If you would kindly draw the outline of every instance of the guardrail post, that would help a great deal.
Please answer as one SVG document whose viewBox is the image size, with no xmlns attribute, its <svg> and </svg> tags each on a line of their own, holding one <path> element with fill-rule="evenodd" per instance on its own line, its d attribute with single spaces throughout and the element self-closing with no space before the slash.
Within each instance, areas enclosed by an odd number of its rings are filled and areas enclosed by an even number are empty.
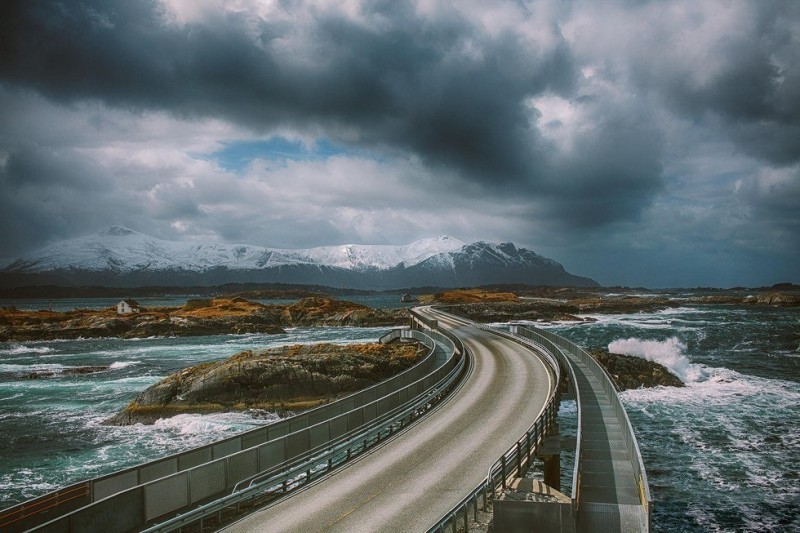
<svg viewBox="0 0 800 533">
<path fill-rule="evenodd" d="M 504 491 L 506 488 L 506 458 L 504 454 L 502 457 L 501 455 L 501 486 Z"/>
<path fill-rule="evenodd" d="M 517 477 L 522 477 L 522 471 L 521 448 L 520 441 L 517 441 L 516 446 L 516 463 Z"/>
<path fill-rule="evenodd" d="M 468 522 L 468 505 L 469 504 L 465 503 L 463 511 L 464 511 L 464 531 L 467 532 L 469 531 Z"/>
<path fill-rule="evenodd" d="M 528 463 L 530 466 L 531 458 L 531 447 L 530 432 L 526 432 L 526 454 Z"/>
</svg>

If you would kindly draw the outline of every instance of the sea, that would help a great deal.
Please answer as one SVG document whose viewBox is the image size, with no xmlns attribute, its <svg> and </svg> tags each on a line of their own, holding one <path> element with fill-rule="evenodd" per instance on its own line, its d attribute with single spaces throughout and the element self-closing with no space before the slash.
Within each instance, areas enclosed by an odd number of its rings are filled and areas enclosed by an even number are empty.
<svg viewBox="0 0 800 533">
<path fill-rule="evenodd" d="M 658 531 L 800 531 L 800 308 L 688 305 L 651 313 L 587 315 L 593 322 L 536 324 L 590 349 L 599 348 L 656 361 L 666 366 L 686 384 L 685 388 L 660 387 L 625 391 L 621 394 L 642 451 L 654 502 L 653 530 Z M 112 427 L 102 423 L 147 387 L 180 368 L 227 357 L 242 350 L 300 343 L 334 342 L 343 343 L 375 341 L 386 328 L 296 328 L 279 335 L 220 335 L 183 338 L 85 339 L 0 344 L 0 509 L 63 486 L 190 448 L 276 420 L 277 414 L 262 411 L 178 416 L 147 426 Z M 104 308 L 117 303 L 114 299 L 47 300 L 0 300 L 0 306 L 34 309 Z M 395 294 L 341 297 L 376 307 L 400 307 Z M 563 401 L 559 416 L 564 434 L 574 429 L 575 401 Z M 182 305 L 190 296 L 140 300 L 143 305 Z M 107 370 L 90 374 L 72 374 L 68 369 L 83 366 L 108 366 Z M 567 453 L 562 460 L 562 491 L 569 492 Z M 50 377 L 26 378 L 33 373 L 49 373 Z"/>
</svg>

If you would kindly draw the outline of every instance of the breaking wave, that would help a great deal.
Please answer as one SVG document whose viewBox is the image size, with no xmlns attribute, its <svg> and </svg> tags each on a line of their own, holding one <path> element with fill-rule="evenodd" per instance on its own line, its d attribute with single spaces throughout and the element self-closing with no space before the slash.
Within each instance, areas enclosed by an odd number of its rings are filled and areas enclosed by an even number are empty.
<svg viewBox="0 0 800 533">
<path fill-rule="evenodd" d="M 23 345 L 16 344 L 6 349 L 0 349 L 0 354 L 5 355 L 39 354 L 44 354 L 51 353 L 55 351 L 53 348 L 47 347 L 34 347 Z"/>
<path fill-rule="evenodd" d="M 704 381 L 708 377 L 700 365 L 691 363 L 684 353 L 687 346 L 676 337 L 672 337 L 663 341 L 646 340 L 635 338 L 619 339 L 609 343 L 608 348 L 609 352 L 633 356 L 661 364 L 677 376 L 685 383 Z"/>
<path fill-rule="evenodd" d="M 11 373 L 24 372 L 41 372 L 45 371 L 52 372 L 60 372 L 67 368 L 66 366 L 59 364 L 35 364 L 31 365 L 15 364 L 0 364 L 0 372 L 7 372 Z"/>
<path fill-rule="evenodd" d="M 140 361 L 116 361 L 109 366 L 110 369 L 121 369 L 129 367 L 141 363 Z"/>
</svg>

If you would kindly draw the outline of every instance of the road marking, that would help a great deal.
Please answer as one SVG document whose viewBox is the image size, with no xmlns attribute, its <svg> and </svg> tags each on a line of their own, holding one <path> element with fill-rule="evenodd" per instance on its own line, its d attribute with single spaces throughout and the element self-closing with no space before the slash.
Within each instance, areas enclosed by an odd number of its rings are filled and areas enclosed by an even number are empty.
<svg viewBox="0 0 800 533">
<path fill-rule="evenodd" d="M 329 530 L 333 528 L 333 526 L 340 522 L 359 508 L 363 506 L 373 499 L 379 495 L 383 491 L 379 491 L 372 494 L 368 497 L 360 502 L 355 506 L 341 515 L 333 521 L 328 524 L 323 530 Z"/>
</svg>

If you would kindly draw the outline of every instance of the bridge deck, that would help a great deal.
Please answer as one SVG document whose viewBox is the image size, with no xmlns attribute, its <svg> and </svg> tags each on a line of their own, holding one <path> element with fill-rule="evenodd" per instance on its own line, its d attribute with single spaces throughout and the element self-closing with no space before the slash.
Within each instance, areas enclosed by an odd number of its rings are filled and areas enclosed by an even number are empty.
<svg viewBox="0 0 800 533">
<path fill-rule="evenodd" d="M 636 531 L 646 530 L 647 516 L 641 504 L 638 485 L 630 459 L 632 455 L 624 439 L 622 427 L 627 422 L 618 417 L 601 382 L 586 364 L 571 354 L 567 353 L 575 372 L 579 390 L 582 413 L 582 430 L 579 488 L 579 504 L 577 516 L 577 531 Z"/>
</svg>

